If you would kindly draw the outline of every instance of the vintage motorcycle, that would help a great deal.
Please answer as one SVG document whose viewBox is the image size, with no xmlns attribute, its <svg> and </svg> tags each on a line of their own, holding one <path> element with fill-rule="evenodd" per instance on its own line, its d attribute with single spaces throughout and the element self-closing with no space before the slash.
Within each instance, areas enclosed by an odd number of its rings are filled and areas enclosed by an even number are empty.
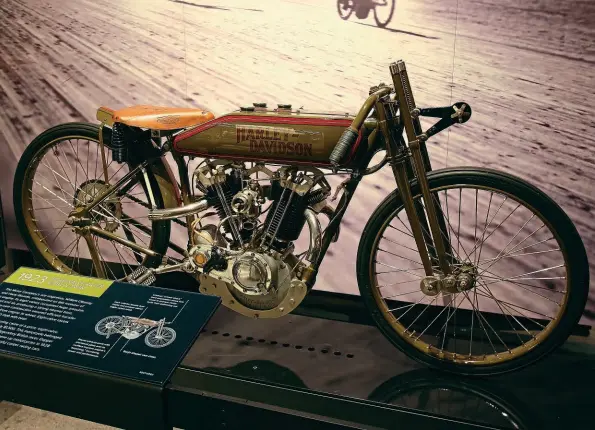
<svg viewBox="0 0 595 430">
<path fill-rule="evenodd" d="M 348 20 L 354 11 L 355 11 L 357 19 L 366 19 L 371 11 L 373 11 L 375 21 L 378 27 L 385 28 L 391 20 L 394 14 L 395 8 L 395 0 L 337 0 L 337 10 L 340 17 L 344 20 Z"/>
<path fill-rule="evenodd" d="M 471 106 L 462 102 L 439 108 L 419 108 L 415 104 L 405 64 L 401 61 L 389 65 L 393 85 L 375 85 L 357 115 L 306 112 L 284 104 L 270 110 L 261 102 L 217 118 L 201 109 L 136 106 L 117 110 L 101 107 L 96 115 L 101 124 L 66 123 L 45 131 L 27 147 L 18 165 L 14 186 L 14 205 L 21 234 L 39 263 L 46 268 L 148 285 L 164 272 L 184 271 L 199 279 L 201 292 L 222 297 L 222 304 L 250 318 L 277 318 L 292 312 L 311 290 L 329 246 L 339 238 L 339 226 L 360 182 L 389 164 L 397 189 L 390 193 L 368 219 L 359 243 L 356 268 L 360 294 L 374 322 L 391 342 L 415 360 L 449 371 L 467 374 L 493 374 L 518 369 L 546 355 L 567 339 L 584 310 L 589 284 L 588 263 L 584 245 L 571 220 L 556 203 L 537 188 L 516 177 L 490 169 L 460 167 L 432 170 L 426 145 L 429 138 L 452 125 L 464 123 L 471 117 Z M 329 182 L 335 174 L 349 175 L 333 193 Z M 439 118 L 438 122 L 423 132 L 420 117 Z M 187 238 L 187 247 L 170 242 L 170 235 Z M 177 164 L 177 176 L 169 166 L 170 158 Z M 342 192 L 337 206 L 329 204 Z M 189 176 L 190 162 L 197 164 Z"/>
<path fill-rule="evenodd" d="M 173 343 L 176 337 L 176 333 L 174 329 L 165 326 L 166 323 L 165 318 L 157 321 L 145 318 L 140 318 L 128 316 L 112 316 L 105 317 L 98 321 L 95 327 L 95 331 L 98 335 L 103 336 L 107 339 L 112 335 L 116 334 L 121 336 L 128 340 L 134 340 L 146 334 L 145 343 L 149 348 L 163 348 Z"/>
</svg>

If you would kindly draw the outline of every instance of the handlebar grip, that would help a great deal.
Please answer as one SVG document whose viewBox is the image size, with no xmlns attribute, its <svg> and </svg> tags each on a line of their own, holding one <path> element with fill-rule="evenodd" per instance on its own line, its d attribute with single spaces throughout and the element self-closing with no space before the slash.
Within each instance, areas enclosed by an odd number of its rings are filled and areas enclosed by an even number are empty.
<svg viewBox="0 0 595 430">
<path fill-rule="evenodd" d="M 351 129 L 352 128 L 347 128 L 340 137 L 329 158 L 330 161 L 333 166 L 337 167 L 345 157 L 350 149 L 354 146 L 358 138 L 359 134 Z"/>
</svg>

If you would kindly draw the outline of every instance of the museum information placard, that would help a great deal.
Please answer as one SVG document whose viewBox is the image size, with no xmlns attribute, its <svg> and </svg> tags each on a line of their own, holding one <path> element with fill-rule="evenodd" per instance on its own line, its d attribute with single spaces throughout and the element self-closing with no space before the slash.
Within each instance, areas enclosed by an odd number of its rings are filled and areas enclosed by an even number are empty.
<svg viewBox="0 0 595 430">
<path fill-rule="evenodd" d="M 32 357 L 158 384 L 164 385 L 221 302 L 219 298 L 200 294 L 135 285 L 119 282 L 20 267 L 0 285 L 0 351 Z"/>
</svg>

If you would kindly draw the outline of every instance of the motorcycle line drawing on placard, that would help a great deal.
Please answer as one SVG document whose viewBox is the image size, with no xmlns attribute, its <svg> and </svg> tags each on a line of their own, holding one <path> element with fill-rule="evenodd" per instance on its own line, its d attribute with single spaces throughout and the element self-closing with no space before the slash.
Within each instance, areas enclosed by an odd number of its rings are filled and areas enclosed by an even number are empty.
<svg viewBox="0 0 595 430">
<path fill-rule="evenodd" d="M 95 327 L 96 333 L 107 338 L 114 334 L 118 334 L 129 340 L 134 340 L 146 334 L 145 339 L 145 344 L 151 348 L 163 348 L 173 343 L 176 338 L 176 333 L 174 329 L 165 326 L 166 322 L 165 318 L 156 321 L 150 319 L 127 316 L 107 316 L 99 321 Z"/>
</svg>

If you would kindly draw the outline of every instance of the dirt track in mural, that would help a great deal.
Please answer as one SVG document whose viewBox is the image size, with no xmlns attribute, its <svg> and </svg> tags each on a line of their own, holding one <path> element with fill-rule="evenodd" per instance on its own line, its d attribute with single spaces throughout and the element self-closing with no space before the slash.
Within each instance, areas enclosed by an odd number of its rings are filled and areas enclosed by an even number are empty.
<svg viewBox="0 0 595 430">
<path fill-rule="evenodd" d="M 0 7 L 0 105 L 5 112 L 0 117 L 0 154 L 5 163 L 0 176 L 11 245 L 18 243 L 11 205 L 12 178 L 18 157 L 32 138 L 45 129 L 62 122 L 93 120 L 98 105 L 117 107 L 135 104 L 202 106 L 218 115 L 256 101 L 288 103 L 311 110 L 357 111 L 370 86 L 388 80 L 388 63 L 401 58 L 407 62 L 418 105 L 442 106 L 461 99 L 471 104 L 475 114 L 470 122 L 433 139 L 429 146 L 435 168 L 456 165 L 488 166 L 516 174 L 541 187 L 563 207 L 577 225 L 594 262 L 595 231 L 591 224 L 595 199 L 592 189 L 595 183 L 593 123 L 595 54 L 592 49 L 595 5 L 588 2 L 533 1 L 520 7 L 511 0 L 490 2 L 454 0 L 429 3 L 418 0 L 399 0 L 393 22 L 384 30 L 375 27 L 372 19 L 342 21 L 337 15 L 335 2 L 312 0 L 246 2 L 238 0 L 147 0 L 141 3 L 130 0 L 96 2 L 85 0 L 55 2 L 39 0 L 4 0 Z M 374 207 L 395 186 L 388 170 L 365 180 L 347 216 L 340 243 L 332 248 L 318 280 L 319 289 L 356 293 L 354 258 L 362 227 Z M 591 296 L 589 317 L 595 316 L 595 292 Z"/>
</svg>

